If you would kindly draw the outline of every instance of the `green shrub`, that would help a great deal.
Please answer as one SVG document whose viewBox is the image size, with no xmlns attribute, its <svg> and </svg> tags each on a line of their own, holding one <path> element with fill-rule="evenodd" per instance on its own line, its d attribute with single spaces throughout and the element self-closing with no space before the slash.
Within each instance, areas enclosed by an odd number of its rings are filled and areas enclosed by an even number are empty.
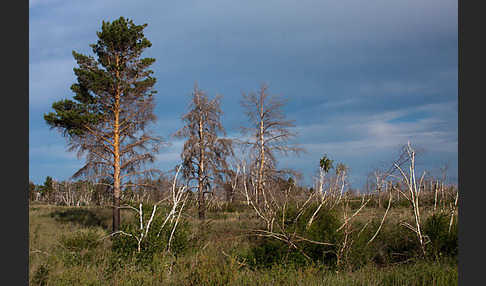
<svg viewBox="0 0 486 286">
<path fill-rule="evenodd" d="M 97 247 L 101 242 L 102 235 L 95 229 L 81 229 L 69 234 L 63 234 L 60 239 L 61 245 L 66 249 L 72 251 L 80 251 L 84 249 L 92 249 Z"/>
<path fill-rule="evenodd" d="M 393 208 L 409 208 L 411 207 L 411 203 L 407 199 L 400 196 L 400 198 L 397 202 L 397 200 L 393 200 L 391 206 Z M 423 206 L 425 205 L 423 201 L 421 201 L 421 206 Z M 387 206 L 388 205 L 385 205 L 385 209 Z"/>
<path fill-rule="evenodd" d="M 379 225 L 379 222 L 372 222 L 367 226 L 363 230 L 364 224 L 363 222 L 353 222 L 352 227 L 355 231 L 351 233 L 349 237 L 347 242 L 350 246 L 345 254 L 342 258 L 343 266 L 346 270 L 355 271 L 371 263 L 377 254 L 375 246 L 368 244 L 368 242 L 374 234 Z M 375 239 L 379 239 L 378 237 Z"/>
<path fill-rule="evenodd" d="M 235 212 L 243 212 L 246 210 L 248 210 L 248 206 L 247 205 L 240 202 L 236 202 L 226 202 L 222 204 L 219 210 L 219 211 L 232 213 Z"/>
<path fill-rule="evenodd" d="M 375 255 L 372 257 L 374 262 L 379 265 L 388 265 L 394 263 L 400 263 L 420 256 L 421 249 L 416 234 L 409 229 L 401 225 L 393 223 L 384 223 L 380 232 L 373 242 L 369 245 L 375 250 Z M 373 232 L 377 230 L 378 224 L 376 224 Z"/>
<path fill-rule="evenodd" d="M 162 211 L 152 221 L 149 232 L 142 242 L 140 252 L 138 252 L 138 244 L 136 238 L 123 234 L 118 234 L 112 237 L 112 251 L 115 256 L 115 260 L 121 262 L 128 259 L 134 258 L 137 264 L 148 265 L 152 262 L 153 258 L 156 253 L 161 253 L 167 250 L 169 239 L 174 225 L 168 222 L 160 232 L 160 235 L 157 235 L 165 219 L 165 215 L 161 215 Z M 170 249 L 171 253 L 176 256 L 188 250 L 190 226 L 187 220 L 181 218 L 172 237 Z M 140 233 L 139 217 L 134 217 L 133 220 L 121 225 L 120 230 L 126 233 L 139 237 Z M 144 225 L 149 220 L 151 213 L 152 207 L 148 205 L 143 206 L 144 214 Z"/>
<path fill-rule="evenodd" d="M 60 239 L 60 244 L 64 250 L 61 257 L 63 261 L 66 266 L 73 266 L 77 265 L 90 264 L 93 260 L 95 255 L 94 251 L 101 243 L 102 238 L 102 234 L 95 229 L 82 229 L 74 232 L 70 234 L 63 234 Z"/>
<path fill-rule="evenodd" d="M 308 208 L 296 221 L 298 211 L 295 205 L 289 205 L 286 209 L 284 223 L 287 235 L 295 233 L 300 236 L 310 240 L 335 244 L 330 246 L 317 244 L 301 240 L 302 241 L 295 242 L 299 250 L 282 241 L 272 238 L 253 237 L 250 240 L 253 245 L 250 251 L 244 254 L 240 254 L 241 258 L 246 260 L 253 267 L 261 267 L 268 268 L 275 264 L 306 265 L 314 263 L 323 264 L 334 268 L 336 261 L 336 244 L 340 241 L 341 233 L 336 231 L 340 225 L 340 221 L 336 212 L 322 207 L 316 216 L 311 226 L 307 229 L 307 223 L 313 214 L 317 206 Z M 310 259 L 306 258 L 301 252 L 302 250 Z M 281 218 L 283 213 L 278 213 L 277 217 Z"/>
<path fill-rule="evenodd" d="M 104 223 L 103 219 L 92 210 L 85 209 L 79 208 L 75 208 L 77 209 L 58 210 L 51 213 L 50 216 L 59 222 L 69 222 L 77 224 L 86 227 L 100 226 L 107 229 L 107 225 Z"/>
<path fill-rule="evenodd" d="M 427 245 L 427 250 L 431 256 L 437 259 L 444 256 L 450 256 L 454 257 L 457 255 L 458 251 L 457 223 L 453 223 L 450 233 L 449 230 L 450 216 L 443 213 L 438 213 L 440 214 L 435 214 L 429 217 L 425 222 L 423 231 L 425 235 L 427 235 L 430 241 Z"/>
<path fill-rule="evenodd" d="M 233 285 L 238 274 L 238 266 L 233 260 L 229 260 L 225 257 L 211 253 L 202 253 L 198 257 L 196 261 L 186 265 L 186 271 L 183 272 L 188 276 L 183 275 L 183 285 Z"/>
<path fill-rule="evenodd" d="M 49 275 L 50 270 L 48 265 L 46 264 L 41 264 L 37 269 L 34 274 L 31 280 L 31 284 L 34 285 L 42 286 L 47 285 L 47 282 Z"/>
</svg>

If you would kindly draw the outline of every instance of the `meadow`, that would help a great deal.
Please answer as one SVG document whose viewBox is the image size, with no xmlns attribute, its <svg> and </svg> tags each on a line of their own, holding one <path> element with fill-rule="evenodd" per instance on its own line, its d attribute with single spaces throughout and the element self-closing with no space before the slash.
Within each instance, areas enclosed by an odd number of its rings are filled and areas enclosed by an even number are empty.
<svg viewBox="0 0 486 286">
<path fill-rule="evenodd" d="M 347 232 L 339 228 L 348 217 L 344 207 L 323 207 L 315 219 L 315 228 L 306 229 L 307 237 L 332 242 L 332 245 L 301 244 L 298 248 L 305 251 L 306 255 L 291 247 L 285 242 L 269 236 L 258 235 L 254 230 L 266 228 L 252 207 L 242 201 L 215 204 L 209 207 L 205 221 L 198 219 L 196 207 L 187 207 L 175 232 L 170 251 L 166 248 L 168 233 L 155 236 L 164 216 L 154 217 L 151 231 L 138 252 L 136 240 L 124 235 L 111 236 L 111 208 L 100 206 L 58 206 L 41 203 L 31 203 L 29 210 L 29 275 L 30 285 L 458 285 L 457 256 L 457 214 L 452 213 L 453 219 L 451 224 L 451 215 L 438 207 L 432 196 L 424 196 L 420 206 L 423 236 L 426 240 L 424 254 L 416 234 L 403 225 L 405 221 L 413 224 L 414 214 L 407 201 L 398 199 L 388 205 L 375 194 L 353 219 Z M 132 234 L 139 221 L 137 214 L 129 209 L 122 209 L 122 230 Z M 359 196 L 355 195 L 345 201 L 349 213 L 353 213 L 362 206 Z M 288 206 L 284 211 L 288 217 L 292 217 L 292 207 Z M 298 220 L 293 220 L 294 225 L 287 225 L 299 229 Z M 160 205 L 160 214 L 170 210 Z M 143 206 L 150 211 L 151 204 Z"/>
</svg>

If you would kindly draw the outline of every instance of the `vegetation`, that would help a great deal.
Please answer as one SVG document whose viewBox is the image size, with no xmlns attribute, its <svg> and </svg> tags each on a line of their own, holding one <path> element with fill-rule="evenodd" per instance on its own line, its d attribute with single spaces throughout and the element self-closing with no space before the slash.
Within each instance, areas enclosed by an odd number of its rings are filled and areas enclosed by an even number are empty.
<svg viewBox="0 0 486 286">
<path fill-rule="evenodd" d="M 336 231 L 343 222 L 343 212 L 337 208 L 333 210 L 323 209 L 311 229 L 306 230 L 306 220 L 312 213 L 305 214 L 294 227 L 301 235 L 306 233 L 313 239 L 334 242 L 333 246 L 316 245 L 303 241 L 301 245 L 311 258 L 307 259 L 297 250 L 289 248 L 285 242 L 267 237 L 255 236 L 250 230 L 261 223 L 251 207 L 242 202 L 230 206 L 234 211 L 211 209 L 205 222 L 198 219 L 198 210 L 196 205 L 186 210 L 187 216 L 177 229 L 172 252 L 167 252 L 166 243 L 171 228 L 167 228 L 158 239 L 156 233 L 162 223 L 163 215 L 154 220 L 153 231 L 138 253 L 136 241 L 127 236 L 117 236 L 113 239 L 109 239 L 110 210 L 106 207 L 78 207 L 56 206 L 33 203 L 29 210 L 30 275 L 31 285 L 65 285 L 74 283 L 80 285 L 106 285 L 116 280 L 121 285 L 346 285 L 457 285 L 457 221 L 449 231 L 449 216 L 433 212 L 433 204 L 423 205 L 424 233 L 431 241 L 425 245 L 429 255 L 422 258 L 420 245 L 414 233 L 399 224 L 401 220 L 414 221 L 410 210 L 399 207 L 390 210 L 378 236 L 368 245 L 369 240 L 379 226 L 384 209 L 376 207 L 366 207 L 353 225 L 360 233 L 354 231 L 348 239 L 354 242 L 342 263 L 338 264 L 337 253 L 345 237 L 344 233 Z M 122 208 L 123 224 L 120 229 L 127 232 L 136 231 L 138 220 L 132 211 Z M 287 224 L 291 224 L 296 213 L 296 207 L 289 207 Z M 151 206 L 145 205 L 146 219 L 150 214 Z M 356 195 L 349 200 L 362 200 Z"/>
<path fill-rule="evenodd" d="M 126 204 L 121 213 L 124 223 L 117 235 L 109 230 L 110 211 L 108 206 L 55 206 L 36 201 L 32 202 L 29 211 L 30 285 L 65 285 L 69 284 L 104 285 L 115 282 L 120 285 L 386 285 L 457 285 L 458 238 L 457 233 L 457 190 L 454 185 L 429 184 L 422 179 L 419 194 L 421 204 L 412 204 L 406 194 L 406 184 L 387 182 L 388 203 L 386 207 L 377 203 L 384 192 L 363 193 L 341 192 L 346 168 L 339 163 L 335 175 L 328 177 L 323 167 L 313 192 L 286 180 L 267 189 L 281 193 L 269 192 L 271 211 L 259 212 L 264 208 L 254 204 L 253 198 L 247 204 L 245 187 L 239 188 L 234 201 L 210 204 L 206 220 L 199 219 L 199 209 L 194 199 L 177 178 L 178 173 L 173 174 L 171 191 L 158 195 L 167 197 L 162 202 L 152 199 L 138 206 Z M 417 222 L 415 206 L 419 207 L 423 242 L 409 225 Z M 241 184 L 246 185 L 244 178 Z"/>
<path fill-rule="evenodd" d="M 458 188 L 436 178 L 415 175 L 416 152 L 409 141 L 399 158 L 388 169 L 374 171 L 375 180 L 364 193 L 348 189 L 348 167 L 323 154 L 315 163 L 319 171 L 312 189 L 298 184 L 296 171 L 278 169 L 278 156 L 304 151 L 288 141 L 297 135 L 291 132 L 292 121 L 285 119 L 282 100 L 269 96 L 266 85 L 262 86 L 257 94 L 243 95 L 242 104 L 246 109 L 250 125 L 242 131 L 247 138 L 237 140 L 245 152 L 233 152 L 232 140 L 218 137 L 224 130 L 221 120 L 220 97 L 211 100 L 195 85 L 188 113 L 182 117 L 185 126 L 174 135 L 186 139 L 181 156 L 182 162 L 173 170 L 157 177 L 147 176 L 161 171 L 141 168 L 153 160 L 161 140 L 147 131 L 147 124 L 154 120 L 153 86 L 155 81 L 148 69 L 155 59 L 140 59 L 141 53 L 152 44 L 142 34 L 146 25 L 136 26 L 132 21 L 121 18 L 110 23 L 103 23 L 98 42 L 91 46 L 98 59 L 72 52 L 80 68 L 74 69 L 78 82 L 72 86 L 74 98 L 53 103 L 54 112 L 45 115 L 46 122 L 67 137 L 71 149 L 86 157 L 86 165 L 73 175 L 74 181 L 59 182 L 48 176 L 42 187 L 29 183 L 29 268 L 31 285 L 352 285 L 457 285 L 457 232 Z"/>
</svg>

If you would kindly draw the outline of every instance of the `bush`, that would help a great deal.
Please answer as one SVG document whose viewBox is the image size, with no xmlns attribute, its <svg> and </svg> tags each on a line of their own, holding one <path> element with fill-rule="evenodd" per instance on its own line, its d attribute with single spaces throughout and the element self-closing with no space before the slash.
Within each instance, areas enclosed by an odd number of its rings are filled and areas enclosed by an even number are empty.
<svg viewBox="0 0 486 286">
<path fill-rule="evenodd" d="M 416 234 L 412 231 L 398 224 L 390 223 L 385 223 L 382 228 L 378 236 L 370 245 L 375 250 L 375 254 L 372 260 L 379 265 L 386 265 L 403 262 L 416 257 L 420 256 L 421 249 Z M 378 226 L 375 227 L 375 232 Z"/>
<path fill-rule="evenodd" d="M 62 235 L 60 241 L 61 245 L 68 250 L 73 251 L 80 251 L 84 249 L 92 249 L 97 247 L 101 242 L 102 237 L 99 232 L 95 229 L 82 229 L 70 234 Z"/>
<path fill-rule="evenodd" d="M 377 254 L 377 250 L 374 245 L 368 244 L 368 242 L 374 234 L 379 225 L 379 222 L 372 222 L 363 230 L 365 224 L 362 222 L 352 222 L 352 229 L 356 231 L 352 232 L 348 238 L 348 244 L 351 243 L 350 246 L 342 259 L 343 265 L 346 269 L 346 270 L 355 271 L 367 265 L 372 262 Z"/>
<path fill-rule="evenodd" d="M 62 235 L 60 239 L 60 243 L 63 248 L 68 251 L 63 252 L 62 257 L 64 264 L 68 266 L 72 266 L 86 264 L 90 264 L 95 256 L 93 250 L 97 248 L 101 243 L 102 235 L 95 229 L 83 229 L 67 235 Z"/>
<path fill-rule="evenodd" d="M 85 227 L 100 226 L 104 228 L 107 228 L 103 221 L 93 210 L 84 209 L 80 209 L 76 209 L 58 210 L 51 213 L 50 216 L 57 221 L 62 222 L 69 222 L 73 223 L 78 224 Z"/>
<path fill-rule="evenodd" d="M 138 245 L 137 240 L 133 237 L 122 234 L 115 235 L 112 240 L 112 251 L 118 261 L 122 263 L 122 260 L 134 258 L 137 264 L 147 265 L 151 263 L 155 254 L 165 252 L 167 248 L 173 226 L 168 221 L 158 236 L 159 231 L 165 219 L 165 215 L 161 215 L 162 211 L 152 221 L 149 232 L 142 242 L 140 252 L 138 252 Z M 190 226 L 187 220 L 182 218 L 179 222 L 172 238 L 170 250 L 172 254 L 176 256 L 186 251 L 188 248 Z M 126 233 L 138 236 L 140 232 L 139 225 L 139 218 L 134 216 L 133 220 L 121 225 L 120 230 Z M 152 207 L 148 205 L 143 206 L 144 218 L 144 224 L 148 221 L 151 215 Z"/>
<path fill-rule="evenodd" d="M 247 261 L 253 267 L 261 267 L 268 268 L 275 264 L 304 265 L 308 265 L 313 263 L 324 264 L 333 268 L 336 263 L 336 245 L 340 240 L 341 234 L 335 231 L 341 225 L 336 212 L 323 208 L 319 212 L 316 216 L 310 228 L 307 229 L 307 224 L 317 206 L 309 208 L 296 220 L 298 213 L 295 205 L 289 205 L 286 210 L 284 223 L 287 234 L 295 233 L 300 236 L 310 240 L 335 244 L 333 246 L 321 245 L 305 241 L 296 242 L 297 247 L 307 255 L 310 259 L 308 259 L 298 250 L 290 246 L 285 242 L 272 238 L 255 237 L 250 240 L 253 246 L 249 252 L 239 256 Z M 281 213 L 276 216 L 282 217 Z"/>
<path fill-rule="evenodd" d="M 427 250 L 433 258 L 439 259 L 444 256 L 449 256 L 453 257 L 457 256 L 458 250 L 457 223 L 453 223 L 450 233 L 449 228 L 450 216 L 443 213 L 431 215 L 425 222 L 424 227 L 424 234 L 427 235 L 430 240 L 429 244 L 427 244 Z"/>
<path fill-rule="evenodd" d="M 37 285 L 42 286 L 47 285 L 47 282 L 50 270 L 48 265 L 46 264 L 41 264 L 37 269 L 34 274 L 31 280 L 31 284 L 33 285 Z"/>
<path fill-rule="evenodd" d="M 184 267 L 187 267 L 183 273 L 188 275 L 181 275 L 182 280 L 180 285 L 233 285 L 238 274 L 238 266 L 233 260 L 229 260 L 222 256 L 214 253 L 208 253 L 206 252 L 199 255 L 196 260 Z"/>
<path fill-rule="evenodd" d="M 227 212 L 231 213 L 238 212 L 243 212 L 248 209 L 248 206 L 247 205 L 240 202 L 235 202 L 225 202 L 221 204 L 221 206 L 215 211 Z"/>
</svg>

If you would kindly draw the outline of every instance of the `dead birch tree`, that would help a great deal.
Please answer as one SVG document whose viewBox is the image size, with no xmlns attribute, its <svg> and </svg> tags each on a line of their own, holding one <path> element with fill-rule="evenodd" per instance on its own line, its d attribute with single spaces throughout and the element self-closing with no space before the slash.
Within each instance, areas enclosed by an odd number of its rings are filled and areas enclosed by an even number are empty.
<svg viewBox="0 0 486 286">
<path fill-rule="evenodd" d="M 401 193 L 410 203 L 412 208 L 414 217 L 415 225 L 413 226 L 406 222 L 402 222 L 401 224 L 416 233 L 419 242 L 421 247 L 422 253 L 425 257 L 426 251 L 425 246 L 427 242 L 428 244 L 427 238 L 422 232 L 421 217 L 419 200 L 422 189 L 425 172 L 421 176 L 418 181 L 415 174 L 415 159 L 416 151 L 412 147 L 409 141 L 404 148 L 403 152 L 408 156 L 409 164 L 408 172 L 402 168 L 399 164 L 395 163 L 393 164 L 399 171 L 401 175 L 407 189 L 408 193 L 403 192 L 398 188 L 394 187 L 397 191 Z"/>
<path fill-rule="evenodd" d="M 253 162 L 252 168 L 253 178 L 256 184 L 255 195 L 255 204 L 263 203 L 268 206 L 268 199 L 265 190 L 266 182 L 270 176 L 275 174 L 277 160 L 275 156 L 277 154 L 286 155 L 303 151 L 303 149 L 289 144 L 289 140 L 297 135 L 288 129 L 294 126 L 293 121 L 285 120 L 285 116 L 282 111 L 285 101 L 269 94 L 267 85 L 262 85 L 257 93 L 243 94 L 242 105 L 246 110 L 250 125 L 242 128 L 242 134 L 251 137 L 243 143 L 244 146 L 249 147 Z"/>
</svg>

